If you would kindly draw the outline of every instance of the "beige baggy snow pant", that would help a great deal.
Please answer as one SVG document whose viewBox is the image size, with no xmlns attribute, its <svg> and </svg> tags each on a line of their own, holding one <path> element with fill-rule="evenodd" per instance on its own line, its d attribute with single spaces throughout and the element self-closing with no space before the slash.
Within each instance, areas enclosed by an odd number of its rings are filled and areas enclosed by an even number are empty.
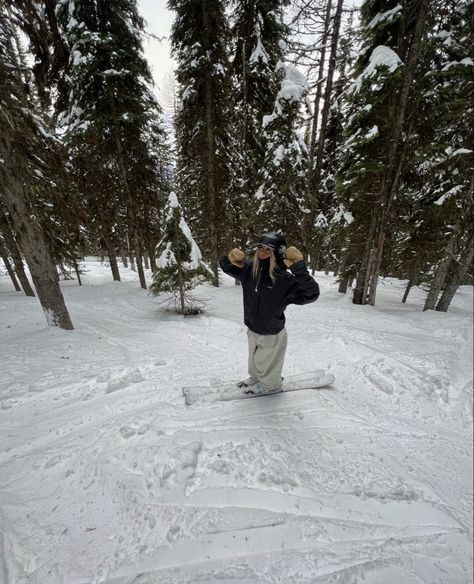
<svg viewBox="0 0 474 584">
<path fill-rule="evenodd" d="M 280 333 L 273 335 L 260 335 L 248 330 L 248 347 L 249 351 L 248 368 L 249 375 L 262 383 L 265 388 L 272 389 L 280 388 L 282 384 L 282 372 L 285 354 L 287 346 L 287 333 L 285 328 Z"/>
</svg>

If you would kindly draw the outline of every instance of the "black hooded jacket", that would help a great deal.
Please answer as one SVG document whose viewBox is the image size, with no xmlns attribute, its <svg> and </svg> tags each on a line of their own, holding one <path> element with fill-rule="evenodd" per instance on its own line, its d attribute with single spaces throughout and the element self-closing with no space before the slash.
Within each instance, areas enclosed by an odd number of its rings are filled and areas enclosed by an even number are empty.
<svg viewBox="0 0 474 584">
<path fill-rule="evenodd" d="M 276 335 L 284 328 L 285 322 L 284 311 L 289 304 L 303 305 L 316 301 L 319 296 L 319 286 L 309 273 L 303 260 L 291 265 L 291 271 L 276 269 L 275 273 L 276 279 L 274 284 L 269 273 L 269 259 L 261 261 L 257 278 L 254 278 L 252 271 L 253 267 L 253 262 L 247 259 L 243 268 L 237 267 L 230 262 L 226 255 L 220 259 L 220 265 L 225 273 L 237 279 L 243 284 L 244 322 L 251 331 L 263 335 Z"/>
</svg>

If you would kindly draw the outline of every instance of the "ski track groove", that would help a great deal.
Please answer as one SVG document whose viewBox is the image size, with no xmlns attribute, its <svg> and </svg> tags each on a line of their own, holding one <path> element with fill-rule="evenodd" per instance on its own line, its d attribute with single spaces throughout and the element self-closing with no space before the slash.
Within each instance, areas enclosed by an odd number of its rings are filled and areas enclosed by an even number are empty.
<svg viewBox="0 0 474 584">
<path fill-rule="evenodd" d="M 325 553 L 333 554 L 338 547 L 343 547 L 355 543 L 372 544 L 373 548 L 382 550 L 393 538 L 389 537 L 346 539 L 334 540 L 330 542 L 321 542 L 307 543 L 295 542 L 282 548 L 282 542 L 274 543 L 274 549 L 256 550 L 233 553 L 229 550 L 229 555 L 220 556 L 214 560 L 247 560 L 262 556 L 270 556 L 281 553 L 282 549 L 287 553 L 297 553 L 303 555 L 307 553 L 313 554 L 316 550 L 319 557 Z M 107 584 L 118 584 L 122 578 L 130 576 L 137 576 L 149 573 L 156 574 L 167 569 L 181 567 L 188 569 L 194 566 L 206 564 L 206 560 L 187 561 L 173 565 L 167 565 L 159 568 L 149 565 L 155 562 L 161 564 L 163 560 L 161 556 L 157 556 L 156 559 L 152 557 L 147 559 L 143 564 L 138 566 L 134 565 L 126 566 L 119 569 L 108 578 Z M 415 536 L 396 537 L 396 543 L 401 547 L 415 543 L 424 542 L 435 543 L 441 537 L 449 533 L 448 531 L 442 531 L 438 533 Z M 355 566 L 364 566 L 375 561 L 368 558 L 365 560 L 360 560 L 343 567 L 324 571 L 318 574 L 318 578 L 326 577 L 330 575 L 352 571 Z M 74 584 L 87 584 L 84 580 L 74 581 Z M 400 549 L 392 551 L 395 556 L 399 555 Z M 179 551 L 177 555 L 183 557 L 184 553 Z M 246 534 L 252 530 L 245 530 Z M 223 536 L 223 531 L 218 534 Z M 386 561 L 391 560 L 390 556 Z"/>
</svg>

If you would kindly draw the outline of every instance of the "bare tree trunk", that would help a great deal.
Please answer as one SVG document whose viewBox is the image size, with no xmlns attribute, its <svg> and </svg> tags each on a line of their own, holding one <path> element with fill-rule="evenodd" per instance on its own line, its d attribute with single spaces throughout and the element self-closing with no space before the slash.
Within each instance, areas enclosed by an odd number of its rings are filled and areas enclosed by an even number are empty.
<svg viewBox="0 0 474 584">
<path fill-rule="evenodd" d="M 342 261 L 341 261 L 339 271 L 343 274 L 347 274 L 339 279 L 338 293 L 346 294 L 348 288 L 350 276 L 346 270 L 348 263 L 351 261 L 349 252 L 349 248 L 344 243 L 341 250 Z"/>
<path fill-rule="evenodd" d="M 409 279 L 409 280 L 406 287 L 403 298 L 402 299 L 402 303 L 406 303 L 409 293 L 414 283 L 413 279 Z"/>
<path fill-rule="evenodd" d="M 35 288 L 46 318 L 48 325 L 70 330 L 74 328 L 64 301 L 60 287 L 58 274 L 53 262 L 43 233 L 39 225 L 31 219 L 33 213 L 22 183 L 16 175 L 16 169 L 7 163 L 8 168 L 4 168 L 3 176 L 6 181 L 3 185 L 2 192 L 3 199 L 15 227 L 15 231 L 18 235 L 19 243 L 28 264 Z M 10 152 L 0 152 L 0 157 L 4 160 L 11 161 Z"/>
<path fill-rule="evenodd" d="M 411 267 L 409 280 L 401 303 L 406 303 L 409 293 L 412 287 L 417 284 L 418 280 L 418 262 L 416 257 L 412 263 L 412 267 Z"/>
<path fill-rule="evenodd" d="M 129 245 L 129 250 L 130 268 L 132 271 L 136 271 L 135 259 L 134 254 L 133 246 L 132 245 L 130 236 L 128 237 Z"/>
<path fill-rule="evenodd" d="M 451 257 L 445 257 L 438 265 L 435 275 L 431 283 L 426 300 L 424 306 L 423 311 L 434 310 L 437 301 L 445 280 L 451 260 Z"/>
<path fill-rule="evenodd" d="M 307 196 L 308 202 L 312 202 L 312 207 L 317 202 L 312 200 L 315 188 L 314 181 L 314 163 L 316 148 L 316 141 L 320 109 L 320 104 L 322 93 L 325 66 L 326 62 L 326 47 L 330 29 L 332 0 L 327 0 L 323 33 L 321 41 L 322 47 L 320 53 L 320 59 L 316 89 L 316 92 L 313 104 L 313 118 L 311 122 L 311 133 L 308 151 L 308 161 Z M 311 245 L 310 247 L 311 233 L 314 222 L 314 214 L 310 213 L 304 216 L 303 223 L 303 251 L 305 255 L 310 253 Z"/>
<path fill-rule="evenodd" d="M 340 29 L 343 6 L 343 0 L 338 0 L 333 21 L 333 29 L 331 37 L 331 49 L 329 58 L 327 79 L 324 94 L 323 108 L 321 115 L 321 125 L 318 142 L 315 173 L 313 179 L 313 184 L 317 192 L 319 191 L 325 142 L 326 141 L 327 127 L 331 103 L 331 97 L 333 89 L 333 82 L 336 65 L 337 52 L 339 44 Z"/>
<path fill-rule="evenodd" d="M 331 47 L 328 65 L 328 70 L 324 93 L 323 106 L 321 114 L 321 122 L 316 152 L 316 160 L 314 169 L 313 170 L 314 158 L 314 146 L 313 149 L 313 160 L 310 152 L 310 192 L 316 193 L 315 199 L 310 207 L 311 211 L 305 216 L 306 222 L 306 229 L 312 230 L 316 215 L 316 202 L 319 197 L 323 158 L 330 110 L 334 75 L 336 68 L 336 60 L 339 43 L 340 30 L 343 7 L 344 0 L 337 0 L 336 8 L 333 19 L 333 28 L 331 36 Z M 333 3 L 329 0 L 327 8 L 325 26 L 328 24 L 324 37 L 326 41 L 329 32 L 328 13 L 330 18 L 330 11 Z M 323 72 L 320 67 L 318 77 Z M 316 130 L 313 126 L 312 133 Z M 313 248 L 310 253 L 314 253 Z"/>
<path fill-rule="evenodd" d="M 21 255 L 7 219 L 4 215 L 0 215 L 0 230 L 4 236 L 6 246 L 9 251 L 14 263 L 16 273 L 26 296 L 34 297 L 35 295 L 25 271 L 23 261 Z"/>
<path fill-rule="evenodd" d="M 216 160 L 215 156 L 216 146 L 214 131 L 213 99 L 212 72 L 206 69 L 205 78 L 205 91 L 206 111 L 205 116 L 207 149 L 206 147 L 207 167 L 207 189 L 209 218 L 208 216 L 209 227 L 210 266 L 214 274 L 213 285 L 219 287 L 218 270 L 218 259 L 219 255 L 217 231 L 216 227 L 217 203 L 218 195 L 216 181 Z M 204 49 L 208 49 L 210 27 L 208 6 L 206 1 L 202 1 L 202 11 L 205 45 Z"/>
<path fill-rule="evenodd" d="M 145 253 L 143 257 L 144 259 L 144 267 L 146 270 L 150 269 L 150 267 L 149 256 Z"/>
<path fill-rule="evenodd" d="M 437 301 L 442 288 L 445 282 L 448 271 L 453 258 L 454 246 L 460 230 L 459 222 L 455 227 L 447 245 L 444 256 L 439 263 L 434 277 L 430 286 L 423 310 L 425 311 L 430 310 L 434 310 Z"/>
<path fill-rule="evenodd" d="M 178 278 L 178 287 L 179 291 L 180 307 L 181 313 L 184 317 L 186 308 L 185 302 L 185 298 L 184 281 L 182 269 L 182 263 L 181 258 L 177 258 Z"/>
<path fill-rule="evenodd" d="M 157 270 L 155 254 L 155 250 L 154 250 L 153 246 L 149 245 L 148 248 L 148 253 L 150 260 L 150 265 L 152 273 L 155 273 Z"/>
<path fill-rule="evenodd" d="M 117 149 L 119 165 L 124 189 L 127 199 L 127 208 L 130 236 L 129 234 L 130 258 L 133 267 L 132 258 L 135 252 L 140 284 L 142 288 L 147 289 L 145 277 L 144 276 L 140 245 L 138 244 L 138 240 L 136 232 L 136 214 L 129 182 L 128 173 L 125 163 L 122 145 L 120 138 L 114 127 L 114 137 Z M 109 94 L 112 110 L 115 115 L 115 99 L 110 86 L 108 84 L 107 89 Z"/>
<path fill-rule="evenodd" d="M 360 267 L 357 273 L 355 288 L 353 294 L 353 304 L 365 305 L 367 298 L 366 291 L 367 293 L 368 271 L 369 265 L 372 255 L 371 253 L 372 249 L 372 240 L 368 238 L 364 251 Z M 375 208 L 372 206 L 369 233 L 372 234 L 374 229 L 374 222 Z"/>
<path fill-rule="evenodd" d="M 339 281 L 338 293 L 346 294 L 348 287 L 349 281 L 349 277 L 347 276 L 343 278 Z"/>
<path fill-rule="evenodd" d="M 128 261 L 126 256 L 126 252 L 123 250 L 121 252 L 121 257 L 122 263 L 124 268 L 128 268 Z"/>
<path fill-rule="evenodd" d="M 446 283 L 445 287 L 436 307 L 436 311 L 448 312 L 447 311 L 455 294 L 463 280 L 472 262 L 474 249 L 472 233 L 466 244 L 456 267 Z"/>
<path fill-rule="evenodd" d="M 74 260 L 74 267 L 75 271 L 79 286 L 82 286 L 82 282 L 80 272 L 79 266 L 77 260 Z"/>
<path fill-rule="evenodd" d="M 140 284 L 142 288 L 146 290 L 147 288 L 146 280 L 143 267 L 142 254 L 142 250 L 140 245 L 138 242 L 137 237 L 135 237 L 135 246 L 137 254 L 136 257 L 137 269 L 139 277 Z"/>
<path fill-rule="evenodd" d="M 19 284 L 14 271 L 8 258 L 5 251 L 1 245 L 0 247 L 0 256 L 2 259 L 6 269 L 10 277 L 14 287 L 17 292 L 21 292 L 22 290 Z"/>
<path fill-rule="evenodd" d="M 114 281 L 121 281 L 121 279 L 117 261 L 116 256 L 116 251 L 114 246 L 112 242 L 108 236 L 102 236 L 105 244 Z"/>
<path fill-rule="evenodd" d="M 383 251 L 385 240 L 386 233 L 382 229 L 379 239 L 377 247 L 374 251 L 374 255 L 373 262 L 370 269 L 371 275 L 369 284 L 368 297 L 368 303 L 373 306 L 375 305 L 375 297 L 378 284 L 378 280 L 379 276 L 381 263 L 383 255 Z M 397 180 L 398 183 L 398 177 Z"/>
</svg>

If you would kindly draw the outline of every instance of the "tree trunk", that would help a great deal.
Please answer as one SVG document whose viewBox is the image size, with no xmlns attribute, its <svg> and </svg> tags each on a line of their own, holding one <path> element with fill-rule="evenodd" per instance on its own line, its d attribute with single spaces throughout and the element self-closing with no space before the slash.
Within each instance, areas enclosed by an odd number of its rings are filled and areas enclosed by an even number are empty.
<svg viewBox="0 0 474 584">
<path fill-rule="evenodd" d="M 126 252 L 123 250 L 121 252 L 121 257 L 122 263 L 124 268 L 128 268 L 128 261 L 126 256 Z"/>
<path fill-rule="evenodd" d="M 60 261 L 59 266 L 60 273 L 63 277 L 65 281 L 68 280 L 72 280 L 73 278 L 70 271 L 68 271 L 68 270 L 62 261 Z"/>
<path fill-rule="evenodd" d="M 456 267 L 447 282 L 438 303 L 436 307 L 436 311 L 448 312 L 447 311 L 456 292 L 463 280 L 472 262 L 474 249 L 472 233 L 466 244 Z"/>
<path fill-rule="evenodd" d="M 136 227 L 136 215 L 135 208 L 129 181 L 128 171 L 125 162 L 122 144 L 120 137 L 117 132 L 116 127 L 114 127 L 114 137 L 118 155 L 118 161 L 124 189 L 127 200 L 127 209 L 129 228 L 130 257 L 133 271 L 134 263 L 132 259 L 135 252 L 140 284 L 142 288 L 147 289 L 143 268 L 141 253 L 141 248 L 138 242 Z M 110 99 L 112 112 L 116 115 L 115 100 L 111 87 L 107 85 L 108 94 Z"/>
<path fill-rule="evenodd" d="M 423 311 L 434 310 L 438 298 L 444 283 L 448 270 L 451 261 L 451 257 L 445 257 L 438 265 L 435 275 L 431 283 L 425 303 Z"/>
<path fill-rule="evenodd" d="M 313 203 L 310 207 L 310 211 L 305 218 L 307 223 L 306 228 L 312 230 L 315 221 L 317 210 L 316 206 L 319 195 L 325 144 L 332 96 L 334 75 L 336 68 L 336 61 L 339 42 L 340 30 L 344 0 L 337 0 L 337 4 L 333 19 L 333 28 L 331 36 L 331 47 L 328 64 L 328 69 L 323 101 L 323 106 L 321 114 L 321 122 L 316 153 L 316 162 L 313 170 L 314 152 L 313 153 L 313 160 L 310 159 L 310 178 L 311 182 L 310 186 L 311 192 L 316 194 Z M 330 16 L 330 10 L 333 2 L 329 0 L 327 8 Z M 315 253 L 310 245 L 311 253 Z M 321 73 L 321 67 L 318 76 L 318 80 Z M 328 16 L 328 12 L 326 12 L 326 20 Z M 329 32 L 328 28 L 324 33 Z"/>
<path fill-rule="evenodd" d="M 137 269 L 139 277 L 140 284 L 142 288 L 146 290 L 147 288 L 146 280 L 143 267 L 142 254 L 142 250 L 140 245 L 138 242 L 137 237 L 135 237 L 135 246 L 137 254 L 136 257 Z"/>
<path fill-rule="evenodd" d="M 445 282 L 448 271 L 453 258 L 454 246 L 460 230 L 459 222 L 455 227 L 446 247 L 445 254 L 439 263 L 434 277 L 430 286 L 423 310 L 425 311 L 430 310 L 434 310 L 437 301 L 442 288 Z"/>
<path fill-rule="evenodd" d="M 129 251 L 130 269 L 135 272 L 136 270 L 135 260 L 133 247 L 132 246 L 130 236 L 129 237 Z"/>
<path fill-rule="evenodd" d="M 148 253 L 150 260 L 150 267 L 153 274 L 157 271 L 155 253 L 153 246 L 149 245 L 148 248 Z"/>
<path fill-rule="evenodd" d="M 82 286 L 82 282 L 80 272 L 79 266 L 77 260 L 75 260 L 74 263 L 74 267 L 75 271 L 79 286 Z"/>
<path fill-rule="evenodd" d="M 102 236 L 105 244 L 114 281 L 121 281 L 121 279 L 117 261 L 116 256 L 116 251 L 114 246 L 112 242 L 108 236 Z"/>
<path fill-rule="evenodd" d="M 409 293 L 412 287 L 417 284 L 418 280 L 418 262 L 417 258 L 414 258 L 410 272 L 409 280 L 401 303 L 406 303 Z"/>
<path fill-rule="evenodd" d="M 353 304 L 365 305 L 367 300 L 367 284 L 369 275 L 368 272 L 370 261 L 373 253 L 372 248 L 372 242 L 370 238 L 366 243 L 360 267 L 357 273 L 356 280 L 356 284 L 353 293 Z M 374 229 L 375 209 L 372 207 L 369 233 L 372 234 Z"/>
<path fill-rule="evenodd" d="M 414 281 L 413 279 L 409 279 L 409 280 L 406 287 L 403 298 L 402 299 L 402 303 L 406 303 L 409 293 L 414 283 Z"/>
<path fill-rule="evenodd" d="M 383 251 L 385 240 L 385 231 L 386 230 L 382 229 L 379 239 L 377 247 L 374 251 L 373 263 L 371 267 L 371 276 L 369 285 L 368 296 L 368 303 L 373 306 L 375 305 L 375 297 L 378 284 L 381 263 L 383 255 Z"/>
<path fill-rule="evenodd" d="M 219 287 L 218 270 L 218 261 L 219 255 L 217 229 L 216 230 L 217 201 L 218 195 L 216 181 L 216 159 L 215 157 L 216 145 L 214 133 L 213 90 L 212 77 L 213 73 L 207 67 L 204 84 L 206 107 L 205 119 L 206 129 L 206 143 L 207 190 L 209 218 L 208 216 L 209 226 L 210 265 L 214 274 L 213 281 L 213 285 Z M 204 49 L 208 49 L 210 29 L 208 3 L 203 0 L 202 5 L 203 28 L 205 43 Z"/>
<path fill-rule="evenodd" d="M 333 22 L 333 29 L 331 37 L 331 49 L 329 58 L 327 79 L 324 94 L 323 108 L 321 115 L 321 126 L 318 141 L 316 162 L 316 166 L 313 181 L 313 186 L 316 192 L 319 192 L 325 143 L 330 109 L 334 75 L 336 67 L 337 49 L 338 50 L 341 21 L 344 0 L 338 0 Z"/>
<path fill-rule="evenodd" d="M 353 261 L 348 245 L 347 246 L 348 242 L 344 241 L 341 245 L 341 251 L 340 253 L 342 257 L 339 268 L 339 271 L 342 275 L 339 280 L 338 293 L 346 294 L 347 290 L 352 283 L 352 278 L 346 267 Z"/>
<path fill-rule="evenodd" d="M 326 10 L 324 22 L 324 29 L 321 41 L 322 47 L 320 53 L 320 61 L 319 65 L 316 92 L 313 104 L 313 118 L 311 122 L 311 134 L 308 151 L 307 199 L 311 209 L 317 202 L 313 200 L 314 186 L 314 163 L 316 147 L 316 141 L 320 109 L 320 102 L 322 94 L 324 71 L 326 60 L 326 47 L 330 29 L 332 0 L 328 0 L 326 6 Z M 306 255 L 310 253 L 311 247 L 310 243 L 312 230 L 314 222 L 314 213 L 309 213 L 304 216 L 303 221 L 303 253 Z"/>
<path fill-rule="evenodd" d="M 58 274 L 53 262 L 41 227 L 31 218 L 34 214 L 24 190 L 22 182 L 16 175 L 16 170 L 11 163 L 12 159 L 8 151 L 0 153 L 0 157 L 7 162 L 2 174 L 5 180 L 2 190 L 2 196 L 18 235 L 19 244 L 28 264 L 35 288 L 46 318 L 48 325 L 70 330 L 74 328 L 64 301 L 60 287 Z"/>
<path fill-rule="evenodd" d="M 22 290 L 19 284 L 14 271 L 3 247 L 0 247 L 0 256 L 2 259 L 6 269 L 10 277 L 14 287 L 16 291 L 21 292 Z"/>
<path fill-rule="evenodd" d="M 344 294 L 346 294 L 348 287 L 349 279 L 348 275 L 347 277 L 342 278 L 339 282 L 338 292 Z"/>
<path fill-rule="evenodd" d="M 178 280 L 179 297 L 180 303 L 180 312 L 184 317 L 186 309 L 185 300 L 184 280 L 183 273 L 182 262 L 180 258 L 177 258 Z"/>
<path fill-rule="evenodd" d="M 145 253 L 143 257 L 144 259 L 144 267 L 146 270 L 150 269 L 150 267 L 149 256 Z"/>
<path fill-rule="evenodd" d="M 0 230 L 4 236 L 6 246 L 9 251 L 14 263 L 16 273 L 26 296 L 34 297 L 35 295 L 24 269 L 23 261 L 21 255 L 6 216 L 0 215 Z"/>
</svg>

